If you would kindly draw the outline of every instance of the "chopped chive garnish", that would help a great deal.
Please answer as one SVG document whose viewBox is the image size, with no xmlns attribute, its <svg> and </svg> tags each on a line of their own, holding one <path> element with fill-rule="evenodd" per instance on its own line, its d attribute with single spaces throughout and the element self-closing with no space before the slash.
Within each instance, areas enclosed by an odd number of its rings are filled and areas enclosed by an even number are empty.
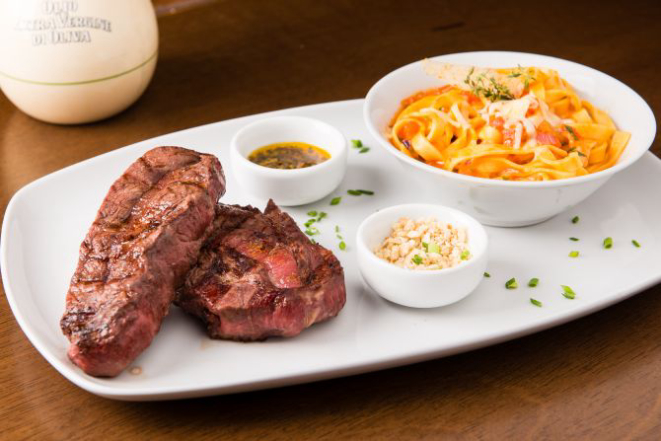
<svg viewBox="0 0 661 441">
<path fill-rule="evenodd" d="M 539 279 L 537 278 L 533 278 L 528 282 L 528 286 L 531 287 L 536 287 L 538 285 L 539 281 Z"/>
<path fill-rule="evenodd" d="M 575 293 L 572 288 L 566 285 L 560 285 L 563 289 L 564 292 L 570 294 L 575 295 Z"/>
<path fill-rule="evenodd" d="M 316 217 L 318 213 L 316 212 L 318 211 L 310 211 L 306 214 L 311 217 Z"/>
<path fill-rule="evenodd" d="M 361 154 L 369 152 L 370 148 L 366 147 L 362 148 L 359 152 Z"/>
<path fill-rule="evenodd" d="M 569 257 L 576 258 L 579 256 L 579 251 L 572 251 L 569 253 Z"/>
<path fill-rule="evenodd" d="M 421 264 L 423 260 L 420 256 L 416 254 L 416 255 L 413 256 L 412 261 L 417 265 Z"/>
<path fill-rule="evenodd" d="M 470 251 L 468 250 L 464 250 L 461 254 L 460 256 L 461 260 L 467 260 L 470 255 Z"/>
<path fill-rule="evenodd" d="M 530 303 L 538 307 L 542 307 L 542 302 L 533 298 L 530 298 Z"/>
<path fill-rule="evenodd" d="M 606 237 L 603 242 L 603 246 L 605 249 L 609 249 L 612 248 L 613 244 L 613 241 L 611 237 Z"/>
<path fill-rule="evenodd" d="M 306 227 L 309 227 L 315 222 L 317 221 L 314 219 L 310 219 L 304 223 L 305 228 Z"/>
<path fill-rule="evenodd" d="M 433 253 L 440 254 L 440 247 L 437 243 L 431 242 L 428 247 L 428 251 L 429 253 Z"/>
<path fill-rule="evenodd" d="M 574 224 L 578 223 L 580 219 L 579 216 L 576 216 L 572 218 L 571 222 Z"/>
<path fill-rule="evenodd" d="M 429 243 L 422 241 L 424 242 L 421 242 L 422 245 L 426 252 L 428 252 Z"/>
<path fill-rule="evenodd" d="M 318 222 L 320 222 L 322 219 L 327 217 L 327 213 L 323 212 L 320 212 L 316 220 Z"/>
<path fill-rule="evenodd" d="M 351 141 L 354 148 L 361 148 L 363 145 L 361 140 L 356 139 L 352 139 Z"/>
<path fill-rule="evenodd" d="M 335 197 L 330 201 L 330 205 L 335 206 L 333 205 L 338 205 L 341 201 L 342 198 L 340 197 Z"/>
<path fill-rule="evenodd" d="M 574 237 L 570 237 L 569 240 L 574 241 L 579 241 L 579 238 Z"/>
<path fill-rule="evenodd" d="M 575 293 L 570 286 L 562 285 L 561 286 L 563 289 L 563 296 L 569 299 L 575 299 L 576 294 Z"/>
<path fill-rule="evenodd" d="M 313 235 L 319 234 L 319 230 L 316 228 L 314 227 L 310 227 L 306 229 L 305 234 L 306 234 L 310 236 L 314 236 Z"/>
<path fill-rule="evenodd" d="M 317 242 L 312 238 L 310 238 L 310 240 L 312 244 L 316 244 Z"/>
<path fill-rule="evenodd" d="M 375 194 L 374 191 L 369 190 L 357 189 L 354 190 L 352 189 L 348 190 L 347 189 L 347 193 L 354 196 L 366 195 L 370 195 L 370 196 Z"/>
<path fill-rule="evenodd" d="M 636 240 L 634 239 L 633 241 L 632 239 L 632 243 L 635 247 L 639 248 L 641 247 L 640 243 Z"/>
<path fill-rule="evenodd" d="M 340 227 L 337 225 L 335 226 L 336 238 L 342 242 L 339 243 L 339 247 L 341 250 L 345 250 L 346 248 L 346 244 L 343 239 L 342 235 L 338 234 L 340 233 Z"/>
<path fill-rule="evenodd" d="M 491 277 L 490 273 L 486 272 L 484 272 L 484 277 L 489 278 Z"/>
<path fill-rule="evenodd" d="M 574 140 L 578 140 L 579 138 L 577 134 L 571 126 L 567 125 L 565 125 L 565 127 L 570 134 L 571 134 L 574 139 Z"/>
<path fill-rule="evenodd" d="M 505 285 L 506 289 L 515 289 L 519 287 L 515 278 L 512 278 L 506 282 Z"/>
</svg>

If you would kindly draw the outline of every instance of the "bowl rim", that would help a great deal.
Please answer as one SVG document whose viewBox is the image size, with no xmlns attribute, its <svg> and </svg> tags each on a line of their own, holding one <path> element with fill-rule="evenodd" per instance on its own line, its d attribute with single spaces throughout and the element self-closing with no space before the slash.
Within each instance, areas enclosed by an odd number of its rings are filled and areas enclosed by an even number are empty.
<svg viewBox="0 0 661 441">
<path fill-rule="evenodd" d="M 413 277 L 436 277 L 440 275 L 447 275 L 461 271 L 468 270 L 471 266 L 478 265 L 482 257 L 487 257 L 489 242 L 488 235 L 483 225 L 473 217 L 460 210 L 443 205 L 427 203 L 406 203 L 387 207 L 372 213 L 361 222 L 356 233 L 356 242 L 358 249 L 368 256 L 367 258 L 377 266 L 377 268 L 389 271 L 393 271 L 397 274 L 406 275 L 417 275 Z M 461 219 L 458 226 L 462 226 L 469 228 L 470 225 L 483 236 L 483 245 L 481 250 L 473 254 L 473 249 L 469 246 L 472 256 L 472 258 L 453 267 L 433 270 L 414 270 L 407 268 L 403 268 L 377 257 L 364 241 L 365 231 L 377 217 L 387 215 L 393 212 L 402 212 L 403 211 L 420 208 L 431 212 L 427 216 L 433 216 L 434 212 L 443 211 L 450 213 Z M 402 213 L 397 216 L 400 217 L 406 215 Z"/>
<path fill-rule="evenodd" d="M 470 176 L 437 168 L 412 158 L 396 149 L 374 125 L 371 116 L 371 104 L 385 82 L 420 64 L 424 60 L 418 60 L 400 67 L 382 77 L 371 87 L 366 96 L 363 108 L 363 118 L 370 134 L 377 140 L 379 145 L 398 159 L 419 169 L 430 173 L 471 184 L 488 185 L 500 187 L 521 188 L 547 188 L 568 186 L 598 180 L 609 177 L 633 164 L 645 154 L 653 144 L 656 133 L 656 121 L 652 110 L 647 102 L 629 86 L 617 79 L 603 72 L 576 62 L 552 56 L 525 52 L 509 51 L 470 51 L 432 56 L 427 59 L 434 61 L 460 56 L 514 55 L 538 57 L 542 59 L 562 62 L 593 75 L 602 76 L 615 82 L 622 91 L 628 94 L 637 101 L 649 127 L 648 133 L 642 133 L 641 145 L 646 145 L 625 161 L 620 161 L 608 169 L 582 176 L 546 181 L 509 181 Z"/>
<path fill-rule="evenodd" d="M 341 131 L 332 125 L 323 121 L 310 117 L 289 115 L 291 116 L 279 116 L 263 118 L 245 125 L 234 134 L 230 142 L 230 149 L 233 156 L 238 157 L 238 159 L 244 167 L 255 173 L 260 173 L 271 177 L 285 179 L 293 179 L 305 177 L 325 170 L 329 168 L 346 156 L 347 152 L 347 140 Z M 327 160 L 309 167 L 297 169 L 278 169 L 266 167 L 252 162 L 239 150 L 239 139 L 252 131 L 263 130 L 260 126 L 270 123 L 281 124 L 290 124 L 295 127 L 298 126 L 306 126 L 312 123 L 320 125 L 337 136 L 339 149 L 337 153 L 328 152 L 330 156 Z"/>
</svg>

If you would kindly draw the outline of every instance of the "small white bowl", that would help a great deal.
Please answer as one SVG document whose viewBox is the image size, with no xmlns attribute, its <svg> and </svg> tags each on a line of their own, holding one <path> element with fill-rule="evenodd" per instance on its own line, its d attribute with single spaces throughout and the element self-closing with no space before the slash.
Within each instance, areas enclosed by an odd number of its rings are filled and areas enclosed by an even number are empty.
<svg viewBox="0 0 661 441">
<path fill-rule="evenodd" d="M 273 199 L 278 205 L 291 206 L 307 204 L 318 200 L 328 195 L 340 184 L 346 172 L 348 155 L 347 142 L 341 132 L 329 124 L 312 118 L 293 116 L 283 116 L 260 120 L 247 125 L 238 131 L 232 139 L 230 149 L 231 167 L 235 177 L 243 188 L 256 197 L 264 199 Z M 282 142 L 303 142 L 322 148 L 330 154 L 330 158 L 322 163 L 309 167 L 293 170 L 283 170 L 264 167 L 250 161 L 246 158 L 255 150 L 266 145 Z"/>
<path fill-rule="evenodd" d="M 434 57 L 430 60 L 487 67 L 535 66 L 555 69 L 568 81 L 581 97 L 588 100 L 611 115 L 618 128 L 631 133 L 631 138 L 618 163 L 612 167 L 593 174 L 561 180 L 533 182 L 502 181 L 469 176 L 440 169 L 411 158 L 392 146 L 385 135 L 389 123 L 399 108 L 403 99 L 421 90 L 441 86 L 444 82 L 425 73 L 421 60 L 400 68 L 380 79 L 368 92 L 364 106 L 364 119 L 370 133 L 383 149 L 398 159 L 402 166 L 403 175 L 400 179 L 404 182 L 409 179 L 417 183 L 421 191 L 426 192 L 429 200 L 461 209 L 488 225 L 510 227 L 530 225 L 544 221 L 583 201 L 616 174 L 630 166 L 648 150 L 655 137 L 656 125 L 654 116 L 649 106 L 635 91 L 616 79 L 594 69 L 569 61 L 547 56 L 514 52 L 470 52 Z"/>
<path fill-rule="evenodd" d="M 464 298 L 473 291 L 483 279 L 487 263 L 488 238 L 484 228 L 477 220 L 462 212 L 445 206 L 426 204 L 403 204 L 383 209 L 367 217 L 358 228 L 356 243 L 359 269 L 366 283 L 383 298 L 401 305 L 418 308 L 432 308 L 454 303 Z M 440 270 L 412 270 L 396 266 L 376 256 L 374 251 L 390 233 L 392 225 L 402 217 L 417 219 L 433 215 L 438 221 L 447 222 L 456 227 L 466 227 L 468 236 L 468 247 L 472 257 L 454 267 Z"/>
</svg>

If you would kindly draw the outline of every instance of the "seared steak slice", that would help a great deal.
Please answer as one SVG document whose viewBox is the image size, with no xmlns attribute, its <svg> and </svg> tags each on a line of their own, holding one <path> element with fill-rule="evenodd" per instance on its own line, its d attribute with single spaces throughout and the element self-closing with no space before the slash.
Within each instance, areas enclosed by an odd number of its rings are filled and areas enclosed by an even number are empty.
<svg viewBox="0 0 661 441">
<path fill-rule="evenodd" d="M 214 232 L 203 248 L 196 266 L 188 273 L 185 284 L 177 293 L 176 303 L 186 311 L 201 318 L 206 324 L 210 337 L 245 341 L 262 340 L 271 336 L 293 336 L 315 323 L 336 316 L 345 304 L 346 297 L 343 270 L 338 260 L 329 250 L 310 242 L 290 217 L 270 201 L 264 214 L 252 207 L 231 206 L 220 204 L 217 211 Z"/>
<path fill-rule="evenodd" d="M 150 344 L 170 306 L 176 289 L 183 281 L 184 276 L 197 259 L 201 247 L 211 231 L 217 202 L 225 189 L 225 179 L 218 158 L 179 147 L 160 147 L 151 150 L 132 164 L 110 189 L 80 248 L 79 261 L 66 296 L 66 310 L 61 320 L 61 329 L 71 342 L 68 354 L 70 359 L 88 374 L 96 376 L 116 376 Z"/>
</svg>

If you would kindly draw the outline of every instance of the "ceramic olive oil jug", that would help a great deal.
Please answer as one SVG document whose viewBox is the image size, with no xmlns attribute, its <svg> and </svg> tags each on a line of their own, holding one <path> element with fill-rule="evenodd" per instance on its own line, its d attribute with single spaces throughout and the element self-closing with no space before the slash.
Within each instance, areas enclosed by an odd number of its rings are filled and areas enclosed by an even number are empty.
<svg viewBox="0 0 661 441">
<path fill-rule="evenodd" d="M 35 118 L 48 122 L 62 124 L 75 124 L 95 121 L 109 117 L 125 109 L 138 99 L 150 82 L 155 68 L 158 51 L 158 30 L 153 6 L 149 0 L 0 0 L 0 89 L 18 108 Z"/>
</svg>

